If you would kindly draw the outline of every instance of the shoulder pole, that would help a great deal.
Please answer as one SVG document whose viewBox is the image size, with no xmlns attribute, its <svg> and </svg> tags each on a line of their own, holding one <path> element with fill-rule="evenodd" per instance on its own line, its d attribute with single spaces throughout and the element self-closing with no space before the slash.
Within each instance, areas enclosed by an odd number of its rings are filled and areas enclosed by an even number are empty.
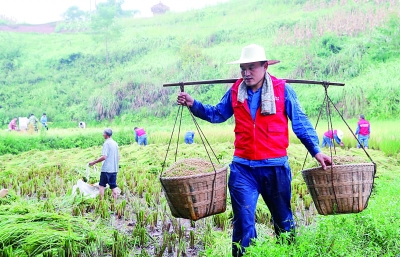
<svg viewBox="0 0 400 257">
<path fill-rule="evenodd" d="M 218 79 L 216 80 L 211 80 L 193 81 L 183 82 L 169 83 L 163 84 L 163 87 L 184 86 L 187 85 L 192 85 L 213 84 L 224 84 L 233 83 L 237 81 L 239 79 Z M 342 83 L 325 81 L 304 80 L 292 79 L 282 79 L 284 80 L 288 83 L 295 84 L 313 84 L 325 86 L 343 86 L 346 84 Z"/>
</svg>

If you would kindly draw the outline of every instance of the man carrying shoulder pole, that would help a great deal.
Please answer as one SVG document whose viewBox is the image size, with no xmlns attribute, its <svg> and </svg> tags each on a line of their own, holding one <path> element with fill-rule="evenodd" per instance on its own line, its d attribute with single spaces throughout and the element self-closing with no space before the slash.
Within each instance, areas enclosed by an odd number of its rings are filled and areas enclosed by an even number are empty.
<svg viewBox="0 0 400 257">
<path fill-rule="evenodd" d="M 294 237 L 295 224 L 291 208 L 291 173 L 288 160 L 287 149 L 289 144 L 288 117 L 292 123 L 292 129 L 310 153 L 321 165 L 323 169 L 332 164 L 331 158 L 320 152 L 318 136 L 310 122 L 300 106 L 294 91 L 285 81 L 274 77 L 267 72 L 268 66 L 279 62 L 266 59 L 264 48 L 258 45 L 252 44 L 243 48 L 240 59 L 231 63 L 240 65 L 242 78 L 236 81 L 216 106 L 206 105 L 196 100 L 184 91 L 178 94 L 177 104 L 188 106 L 195 116 L 213 123 L 222 123 L 234 115 L 235 119 L 235 147 L 233 160 L 230 166 L 229 187 L 234 217 L 233 219 L 232 255 L 236 257 L 242 255 L 253 239 L 257 237 L 255 226 L 255 214 L 258 197 L 261 194 L 272 215 L 276 235 L 279 236 L 283 232 L 288 232 Z"/>
</svg>

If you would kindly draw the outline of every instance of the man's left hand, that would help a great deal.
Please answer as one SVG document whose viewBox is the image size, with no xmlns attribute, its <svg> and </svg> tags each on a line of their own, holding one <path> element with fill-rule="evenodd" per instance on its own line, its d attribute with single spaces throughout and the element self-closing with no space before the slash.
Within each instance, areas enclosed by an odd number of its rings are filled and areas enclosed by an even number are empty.
<svg viewBox="0 0 400 257">
<path fill-rule="evenodd" d="M 89 162 L 89 166 L 93 166 L 95 164 L 94 160 L 93 162 Z"/>
<path fill-rule="evenodd" d="M 324 170 L 326 170 L 327 166 L 328 165 L 332 165 L 333 163 L 330 157 L 320 152 L 315 155 L 315 159 L 319 162 Z"/>
</svg>

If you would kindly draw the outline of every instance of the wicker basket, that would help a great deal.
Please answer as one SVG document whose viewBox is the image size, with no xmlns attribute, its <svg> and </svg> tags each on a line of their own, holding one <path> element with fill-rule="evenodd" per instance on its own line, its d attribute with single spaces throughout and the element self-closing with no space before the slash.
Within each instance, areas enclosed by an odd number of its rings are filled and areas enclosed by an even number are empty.
<svg viewBox="0 0 400 257">
<path fill-rule="evenodd" d="M 333 166 L 332 172 L 330 166 L 324 171 L 321 167 L 304 170 L 303 169 L 302 174 L 315 205 L 319 214 L 326 215 L 344 213 L 357 213 L 363 211 L 367 206 L 373 185 L 375 172 L 375 167 L 373 163 L 361 163 L 359 164 L 337 165 Z"/>
<path fill-rule="evenodd" d="M 180 177 L 159 177 L 172 214 L 175 218 L 183 218 L 195 221 L 202 218 L 224 212 L 226 208 L 227 178 L 227 167 L 223 167 L 215 172 L 210 172 L 197 175 L 184 176 Z M 214 190 L 214 196 L 213 193 L 213 183 L 215 177 Z"/>
</svg>

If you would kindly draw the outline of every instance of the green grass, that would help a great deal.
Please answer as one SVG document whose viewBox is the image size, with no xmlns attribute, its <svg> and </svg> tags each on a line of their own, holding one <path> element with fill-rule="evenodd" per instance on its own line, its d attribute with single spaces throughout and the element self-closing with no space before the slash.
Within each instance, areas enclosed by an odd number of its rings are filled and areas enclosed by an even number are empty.
<svg viewBox="0 0 400 257">
<path fill-rule="evenodd" d="M 78 128 L 72 129 L 64 129 L 52 128 L 50 124 L 50 130 L 41 130 L 37 133 L 10 132 L 6 131 L 0 132 L 0 154 L 15 154 L 36 149 L 37 150 L 84 148 L 102 145 L 103 141 L 102 132 L 105 127 L 111 127 L 114 132 L 114 139 L 121 145 L 128 145 L 135 142 L 133 130 L 134 126 L 139 126 L 144 127 L 148 135 L 148 140 L 150 144 L 167 144 L 170 139 L 174 122 L 172 119 L 165 122 L 157 121 L 143 121 L 140 123 L 133 123 L 132 121 L 118 120 L 111 124 L 104 124 L 103 128 L 98 124 L 83 130 Z M 373 118 L 371 121 L 371 137 L 369 143 L 371 149 L 380 150 L 389 156 L 398 156 L 400 153 L 400 142 L 398 121 L 394 120 L 378 120 Z M 218 143 L 234 141 L 234 137 L 232 120 L 229 120 L 223 124 L 213 124 L 197 119 L 202 131 L 210 142 Z M 341 129 L 344 133 L 343 141 L 346 148 L 354 148 L 358 145 L 356 140 L 344 122 L 339 117 L 335 117 L 332 121 L 334 129 Z M 183 138 L 186 131 L 191 130 L 195 131 L 195 143 L 201 144 L 201 140 L 198 132 L 187 112 L 185 110 L 181 126 L 180 135 L 180 139 L 183 143 Z M 321 144 L 322 136 L 328 129 L 326 119 L 319 120 L 317 131 Z M 355 133 L 358 120 L 354 119 L 345 120 L 354 134 Z M 290 143 L 301 143 L 294 134 L 290 129 Z M 177 136 L 179 128 L 179 123 L 177 123 L 174 134 L 173 142 L 177 140 Z M 311 121 L 315 125 L 316 119 Z M 133 124 L 128 127 L 128 123 Z M 327 147 L 324 151 L 329 151 Z"/>
<path fill-rule="evenodd" d="M 396 195 L 400 193 L 398 186 L 400 179 L 395 173 L 397 169 L 380 169 L 373 194 L 369 202 L 368 208 L 364 211 L 358 214 L 350 214 L 330 216 L 320 216 L 316 218 L 315 226 L 303 227 L 298 228 L 298 236 L 295 244 L 291 245 L 284 244 L 280 245 L 276 244 L 274 239 L 261 235 L 255 247 L 249 248 L 247 256 L 361 256 L 397 256 L 400 251 L 400 227 L 395 225 L 400 221 L 400 208 L 396 199 Z"/>
<path fill-rule="evenodd" d="M 271 73 L 279 77 L 289 77 L 324 80 L 341 81 L 346 83 L 345 89 L 330 89 L 333 101 L 340 105 L 347 117 L 356 117 L 360 112 L 382 119 L 398 117 L 398 66 L 399 50 L 398 2 L 382 4 L 350 1 L 340 5 L 328 0 L 317 5 L 312 1 L 251 1 L 233 0 L 213 7 L 178 14 L 170 13 L 148 19 L 121 19 L 117 21 L 122 30 L 121 36 L 110 43 L 109 48 L 110 62 L 108 67 L 105 62 L 105 47 L 103 43 L 95 41 L 89 32 L 38 35 L 0 32 L 0 65 L 5 72 L 0 74 L 0 97 L 3 107 L 0 111 L 0 123 L 4 128 L 13 116 L 25 116 L 32 112 L 37 115 L 45 111 L 56 127 L 72 126 L 83 119 L 88 123 L 103 120 L 125 119 L 148 120 L 158 117 L 171 119 L 176 89 L 161 88 L 162 83 L 168 82 L 236 77 L 240 76 L 238 67 L 225 64 L 237 59 L 242 47 L 253 42 L 263 45 L 269 58 L 282 60 L 280 64 L 269 68 Z M 308 115 L 316 117 L 318 107 L 323 98 L 323 90 L 315 90 L 315 86 L 294 86 Z M 216 103 L 226 89 L 227 85 L 186 87 L 199 100 Z M 245 22 L 237 18 L 243 14 L 243 8 L 251 12 Z"/>
</svg>

